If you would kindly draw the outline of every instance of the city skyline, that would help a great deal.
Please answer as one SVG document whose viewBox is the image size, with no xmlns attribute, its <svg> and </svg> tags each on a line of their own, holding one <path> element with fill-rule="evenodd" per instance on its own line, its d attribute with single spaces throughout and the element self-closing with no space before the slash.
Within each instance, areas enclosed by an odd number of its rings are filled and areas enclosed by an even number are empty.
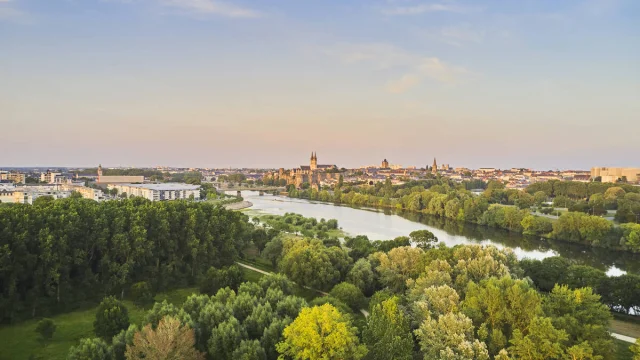
<svg viewBox="0 0 640 360">
<path fill-rule="evenodd" d="M 389 1 L 278 2 L 191 0 L 99 0 L 75 1 L 0 0 L 0 46 L 8 56 L 0 57 L 0 123 L 0 153 L 7 155 L 0 166 L 88 166 L 99 163 L 108 166 L 244 167 L 276 168 L 296 166 L 306 161 L 310 150 L 317 151 L 320 161 L 348 168 L 382 162 L 423 167 L 435 157 L 454 166 L 477 168 L 589 169 L 594 166 L 637 166 L 640 102 L 640 49 L 637 45 L 640 3 L 628 0 L 523 1 L 515 3 L 500 1 Z"/>
</svg>

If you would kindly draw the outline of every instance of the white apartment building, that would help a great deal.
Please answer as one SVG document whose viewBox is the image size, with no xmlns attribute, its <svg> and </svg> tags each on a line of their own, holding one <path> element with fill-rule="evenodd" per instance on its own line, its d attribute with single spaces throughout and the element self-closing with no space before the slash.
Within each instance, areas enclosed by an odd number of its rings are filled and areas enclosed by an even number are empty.
<svg viewBox="0 0 640 360">
<path fill-rule="evenodd" d="M 172 200 L 183 199 L 189 199 L 192 195 L 195 200 L 200 199 L 200 186 L 181 183 L 164 183 L 160 184 L 109 184 L 107 189 L 117 189 L 119 195 L 125 193 L 129 196 L 137 196 L 145 198 L 152 201 Z"/>
</svg>

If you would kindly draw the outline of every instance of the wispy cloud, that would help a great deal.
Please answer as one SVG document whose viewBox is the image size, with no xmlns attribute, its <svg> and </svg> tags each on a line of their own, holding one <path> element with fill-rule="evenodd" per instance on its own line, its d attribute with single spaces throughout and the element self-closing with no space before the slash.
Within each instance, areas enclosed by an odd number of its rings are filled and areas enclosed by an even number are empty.
<svg viewBox="0 0 640 360">
<path fill-rule="evenodd" d="M 391 93 L 398 94 L 403 93 L 409 90 L 418 85 L 421 81 L 420 75 L 412 74 L 405 74 L 399 80 L 392 81 L 387 84 L 387 91 Z"/>
<path fill-rule="evenodd" d="M 395 71 L 400 71 L 404 73 L 399 79 L 391 81 L 386 84 L 386 90 L 391 93 L 398 94 L 406 92 L 414 88 L 424 81 L 429 79 L 442 84 L 452 85 L 457 83 L 461 78 L 470 73 L 466 68 L 450 64 L 436 57 L 427 57 L 418 55 L 388 44 L 373 43 L 375 44 L 341 44 L 330 50 L 325 50 L 325 53 L 338 58 L 346 64 L 368 64 L 373 70 L 380 71 L 384 70 Z"/>
<path fill-rule="evenodd" d="M 441 12 L 463 13 L 476 11 L 480 8 L 460 5 L 452 2 L 440 2 L 438 3 L 421 3 L 410 5 L 397 5 L 389 4 L 381 8 L 380 10 L 383 14 L 390 15 L 417 15 L 426 13 Z"/>
<path fill-rule="evenodd" d="M 0 21 L 19 22 L 29 22 L 28 18 L 26 13 L 16 7 L 15 4 L 16 2 L 12 0 L 0 0 Z"/>
<path fill-rule="evenodd" d="M 252 18 L 261 17 L 261 13 L 252 9 L 223 2 L 211 0 L 159 0 L 160 4 L 167 7 L 172 7 L 192 12 L 203 14 L 211 14 L 234 18 Z"/>
<path fill-rule="evenodd" d="M 213 15 L 234 18 L 254 18 L 263 17 L 262 13 L 256 10 L 227 2 L 212 0 L 101 0 L 107 2 L 116 2 L 125 4 L 144 3 L 178 11 L 188 14 L 201 15 Z"/>
<path fill-rule="evenodd" d="M 486 31 L 482 29 L 478 29 L 468 24 L 464 24 L 460 25 L 446 26 L 439 29 L 435 29 L 428 32 L 428 37 L 447 44 L 460 47 L 466 44 L 479 44 L 483 42 L 486 34 Z"/>
</svg>

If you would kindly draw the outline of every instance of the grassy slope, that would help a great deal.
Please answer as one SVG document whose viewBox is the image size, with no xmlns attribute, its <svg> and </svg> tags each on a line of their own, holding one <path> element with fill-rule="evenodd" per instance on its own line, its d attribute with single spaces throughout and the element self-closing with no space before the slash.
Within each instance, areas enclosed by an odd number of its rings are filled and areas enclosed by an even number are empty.
<svg viewBox="0 0 640 360">
<path fill-rule="evenodd" d="M 77 343 L 81 338 L 93 336 L 93 323 L 97 307 L 62 314 L 52 317 L 56 324 L 57 328 L 52 340 L 45 346 L 40 345 L 35 332 L 35 328 L 38 320 L 31 320 L 12 325 L 0 326 L 0 360 L 27 359 L 33 354 L 44 359 L 65 359 L 69 348 Z M 187 297 L 198 290 L 194 288 L 186 288 L 159 294 L 155 297 L 156 301 L 166 300 L 176 304 L 182 304 Z M 147 309 L 139 308 L 129 301 L 124 301 L 129 311 L 130 322 L 140 324 Z"/>
</svg>

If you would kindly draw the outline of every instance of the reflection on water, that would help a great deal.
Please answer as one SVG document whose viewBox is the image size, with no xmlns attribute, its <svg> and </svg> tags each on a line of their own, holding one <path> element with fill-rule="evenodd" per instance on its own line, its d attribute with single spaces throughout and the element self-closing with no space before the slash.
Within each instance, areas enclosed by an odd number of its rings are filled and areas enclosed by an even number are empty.
<svg viewBox="0 0 640 360">
<path fill-rule="evenodd" d="M 384 240 L 407 235 L 414 230 L 427 229 L 433 232 L 441 242 L 449 246 L 460 244 L 480 244 L 511 248 L 519 258 L 529 257 L 539 259 L 557 255 L 576 260 L 580 263 L 596 267 L 606 271 L 611 275 L 619 275 L 625 271 L 635 273 L 640 272 L 640 255 L 589 247 L 533 237 L 498 229 L 450 220 L 413 212 L 394 212 L 390 210 L 360 209 L 323 203 L 315 203 L 306 200 L 267 195 L 259 196 L 257 192 L 242 192 L 243 197 L 254 204 L 252 210 L 278 215 L 290 212 L 298 213 L 306 217 L 337 219 L 340 226 L 348 233 L 354 235 L 359 234 L 368 236 L 372 240 Z"/>
</svg>

